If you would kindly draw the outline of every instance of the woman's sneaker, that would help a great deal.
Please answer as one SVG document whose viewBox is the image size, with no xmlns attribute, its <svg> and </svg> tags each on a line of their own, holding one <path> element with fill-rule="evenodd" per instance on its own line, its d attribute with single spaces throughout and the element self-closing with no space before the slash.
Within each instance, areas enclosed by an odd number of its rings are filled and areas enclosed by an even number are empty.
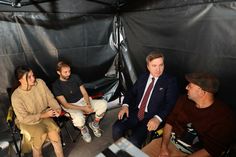
<svg viewBox="0 0 236 157">
<path fill-rule="evenodd" d="M 85 127 L 81 130 L 82 137 L 85 142 L 90 143 L 92 139 L 87 126 L 83 126 Z"/>
<path fill-rule="evenodd" d="M 96 137 L 101 137 L 102 133 L 101 135 L 101 129 L 100 131 L 99 125 L 94 125 L 94 122 L 90 122 L 89 125 L 89 126 L 93 131 L 93 132 Z"/>
</svg>

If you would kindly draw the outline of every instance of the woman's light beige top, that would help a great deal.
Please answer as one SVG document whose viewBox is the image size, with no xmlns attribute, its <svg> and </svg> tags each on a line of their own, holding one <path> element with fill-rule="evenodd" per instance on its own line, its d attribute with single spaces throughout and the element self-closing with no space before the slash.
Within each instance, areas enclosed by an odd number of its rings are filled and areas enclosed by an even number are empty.
<svg viewBox="0 0 236 157">
<path fill-rule="evenodd" d="M 32 86 L 31 90 L 27 91 L 23 90 L 18 87 L 13 93 L 11 99 L 12 105 L 18 121 L 21 123 L 28 124 L 28 125 L 33 124 L 40 122 L 40 114 L 44 111 L 49 107 L 53 109 L 57 109 L 61 107 L 59 105 L 58 103 L 51 92 L 46 85 L 44 81 L 40 79 L 36 79 L 37 84 L 36 82 L 35 86 Z"/>
</svg>

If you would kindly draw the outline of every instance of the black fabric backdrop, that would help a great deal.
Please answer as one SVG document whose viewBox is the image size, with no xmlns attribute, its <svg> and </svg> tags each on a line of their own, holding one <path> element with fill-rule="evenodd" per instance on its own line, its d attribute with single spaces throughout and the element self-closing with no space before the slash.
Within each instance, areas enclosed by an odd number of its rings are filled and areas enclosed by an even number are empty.
<svg viewBox="0 0 236 157">
<path fill-rule="evenodd" d="M 6 89 L 14 84 L 14 70 L 16 66 L 24 64 L 30 65 L 34 71 L 37 77 L 44 79 L 49 86 L 57 77 L 55 69 L 58 60 L 64 60 L 69 62 L 72 66 L 72 72 L 79 74 L 82 80 L 86 83 L 95 82 L 94 86 L 88 85 L 89 91 L 97 90 L 111 94 L 111 89 L 115 90 L 113 86 L 117 86 L 117 77 L 106 78 L 106 74 L 111 66 L 116 55 L 109 45 L 109 38 L 112 30 L 113 20 L 113 13 L 102 13 L 105 12 L 109 12 L 109 8 L 105 10 L 103 5 L 97 4 L 91 5 L 91 2 L 71 1 L 58 1 L 52 4 L 52 3 L 28 6 L 20 8 L 13 8 L 9 6 L 4 6 L 0 5 L 1 12 L 0 13 L 0 67 L 1 71 L 0 84 L 0 119 L 1 129 L 6 130 L 6 116 L 9 105 Z"/>
<path fill-rule="evenodd" d="M 122 67 L 124 80 L 129 80 L 127 85 L 131 86 L 130 75 L 134 78 L 134 74 L 138 75 L 145 70 L 145 57 L 152 50 L 160 49 L 166 56 L 166 70 L 174 74 L 178 77 L 182 93 L 187 83 L 184 78 L 184 74 L 195 71 L 207 71 L 215 74 L 220 78 L 221 86 L 218 96 L 236 109 L 235 101 L 236 73 L 234 69 L 236 62 L 236 55 L 235 51 L 236 47 L 235 37 L 236 19 L 236 2 L 227 0 L 194 0 L 190 1 L 182 0 L 148 0 L 150 1 L 142 0 L 137 1 L 131 0 L 122 0 L 118 6 L 117 0 L 104 0 L 91 2 L 96 0 L 56 0 L 50 2 L 24 6 L 20 8 L 14 8 L 10 6 L 0 5 L 0 67 L 1 71 L 0 84 L 0 124 L 5 123 L 5 118 L 8 106 L 6 88 L 11 87 L 14 81 L 14 76 L 13 71 L 17 65 L 26 64 L 30 65 L 33 69 L 38 77 L 42 78 L 49 84 L 56 79 L 55 65 L 57 61 L 62 59 L 72 63 L 73 72 L 79 74 L 84 81 L 89 83 L 94 81 L 100 84 L 94 87 L 102 91 L 110 85 L 103 85 L 107 82 L 113 86 L 117 86 L 117 78 L 115 77 L 112 81 L 104 79 L 111 66 L 113 65 L 116 53 L 109 45 L 109 37 L 114 28 L 113 23 L 114 15 L 120 15 L 125 31 L 125 36 L 124 41 L 128 47 L 125 51 L 121 50 L 124 68 Z M 22 0 L 23 3 L 28 0 Z M 89 85 L 87 86 L 93 88 L 93 86 Z"/>
<path fill-rule="evenodd" d="M 235 108 L 236 78 L 236 73 L 234 69 L 236 66 L 236 52 L 235 54 L 236 44 L 235 40 L 236 34 L 235 30 L 236 26 L 236 17 L 235 2 L 220 2 L 216 3 L 209 3 L 194 5 L 182 5 L 177 7 L 173 7 L 172 4 L 166 8 L 144 11 L 128 12 L 122 14 L 122 21 L 125 29 L 128 45 L 129 55 L 134 66 L 134 69 L 138 75 L 145 70 L 145 57 L 151 50 L 160 50 L 166 55 L 166 70 L 175 74 L 179 79 L 179 81 L 182 92 L 184 92 L 186 83 L 184 76 L 186 73 L 195 72 L 209 72 L 218 76 L 221 82 L 220 90 L 218 94 L 219 97 Z M 163 7 L 163 0 L 162 3 L 155 7 Z"/>
<path fill-rule="evenodd" d="M 82 16 L 76 15 L 71 19 L 71 23 L 67 24 L 68 18 L 72 15 L 63 14 L 65 20 L 56 21 L 52 23 L 46 19 L 44 19 L 45 14 L 34 14 L 18 13 L 15 15 L 5 13 L 4 16 L 11 18 L 7 21 L 1 21 L 1 51 L 1 67 L 3 74 L 1 78 L 1 91 L 6 90 L 6 87 L 10 86 L 15 66 L 23 64 L 28 64 L 32 67 L 37 76 L 41 77 L 47 81 L 55 80 L 56 76 L 55 66 L 57 61 L 62 59 L 68 61 L 72 66 L 74 71 L 81 75 L 82 79 L 86 80 L 85 82 L 93 81 L 102 78 L 109 68 L 115 55 L 108 43 L 109 36 L 111 31 L 113 16 L 107 15 L 96 15 Z"/>
</svg>

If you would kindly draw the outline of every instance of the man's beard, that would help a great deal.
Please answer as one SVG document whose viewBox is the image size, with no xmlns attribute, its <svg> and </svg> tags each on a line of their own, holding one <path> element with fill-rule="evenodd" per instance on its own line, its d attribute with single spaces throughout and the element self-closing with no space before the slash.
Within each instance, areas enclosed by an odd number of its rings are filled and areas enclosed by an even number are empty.
<svg viewBox="0 0 236 157">
<path fill-rule="evenodd" d="M 62 76 L 61 75 L 62 79 L 67 80 L 71 77 L 69 76 Z"/>
</svg>

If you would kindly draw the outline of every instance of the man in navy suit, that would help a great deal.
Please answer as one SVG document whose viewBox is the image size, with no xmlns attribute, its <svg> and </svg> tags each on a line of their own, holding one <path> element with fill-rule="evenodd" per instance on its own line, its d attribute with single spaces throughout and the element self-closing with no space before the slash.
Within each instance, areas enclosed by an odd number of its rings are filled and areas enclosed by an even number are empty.
<svg viewBox="0 0 236 157">
<path fill-rule="evenodd" d="M 130 129 L 132 130 L 132 135 L 128 138 L 132 143 L 138 147 L 141 147 L 146 138 L 149 131 L 153 131 L 157 129 L 161 123 L 165 120 L 167 116 L 170 112 L 175 104 L 178 96 L 178 91 L 177 82 L 175 78 L 164 73 L 164 54 L 157 52 L 151 52 L 146 58 L 147 68 L 149 72 L 144 73 L 141 77 L 140 76 L 134 85 L 125 95 L 121 109 L 118 114 L 118 119 L 113 125 L 112 132 L 113 138 L 115 141 L 124 135 L 126 131 Z M 140 115 L 141 108 L 144 108 L 144 115 Z M 150 84 L 154 85 L 148 89 Z M 145 106 L 142 105 L 145 100 Z M 148 92 L 150 94 L 144 94 Z"/>
</svg>

